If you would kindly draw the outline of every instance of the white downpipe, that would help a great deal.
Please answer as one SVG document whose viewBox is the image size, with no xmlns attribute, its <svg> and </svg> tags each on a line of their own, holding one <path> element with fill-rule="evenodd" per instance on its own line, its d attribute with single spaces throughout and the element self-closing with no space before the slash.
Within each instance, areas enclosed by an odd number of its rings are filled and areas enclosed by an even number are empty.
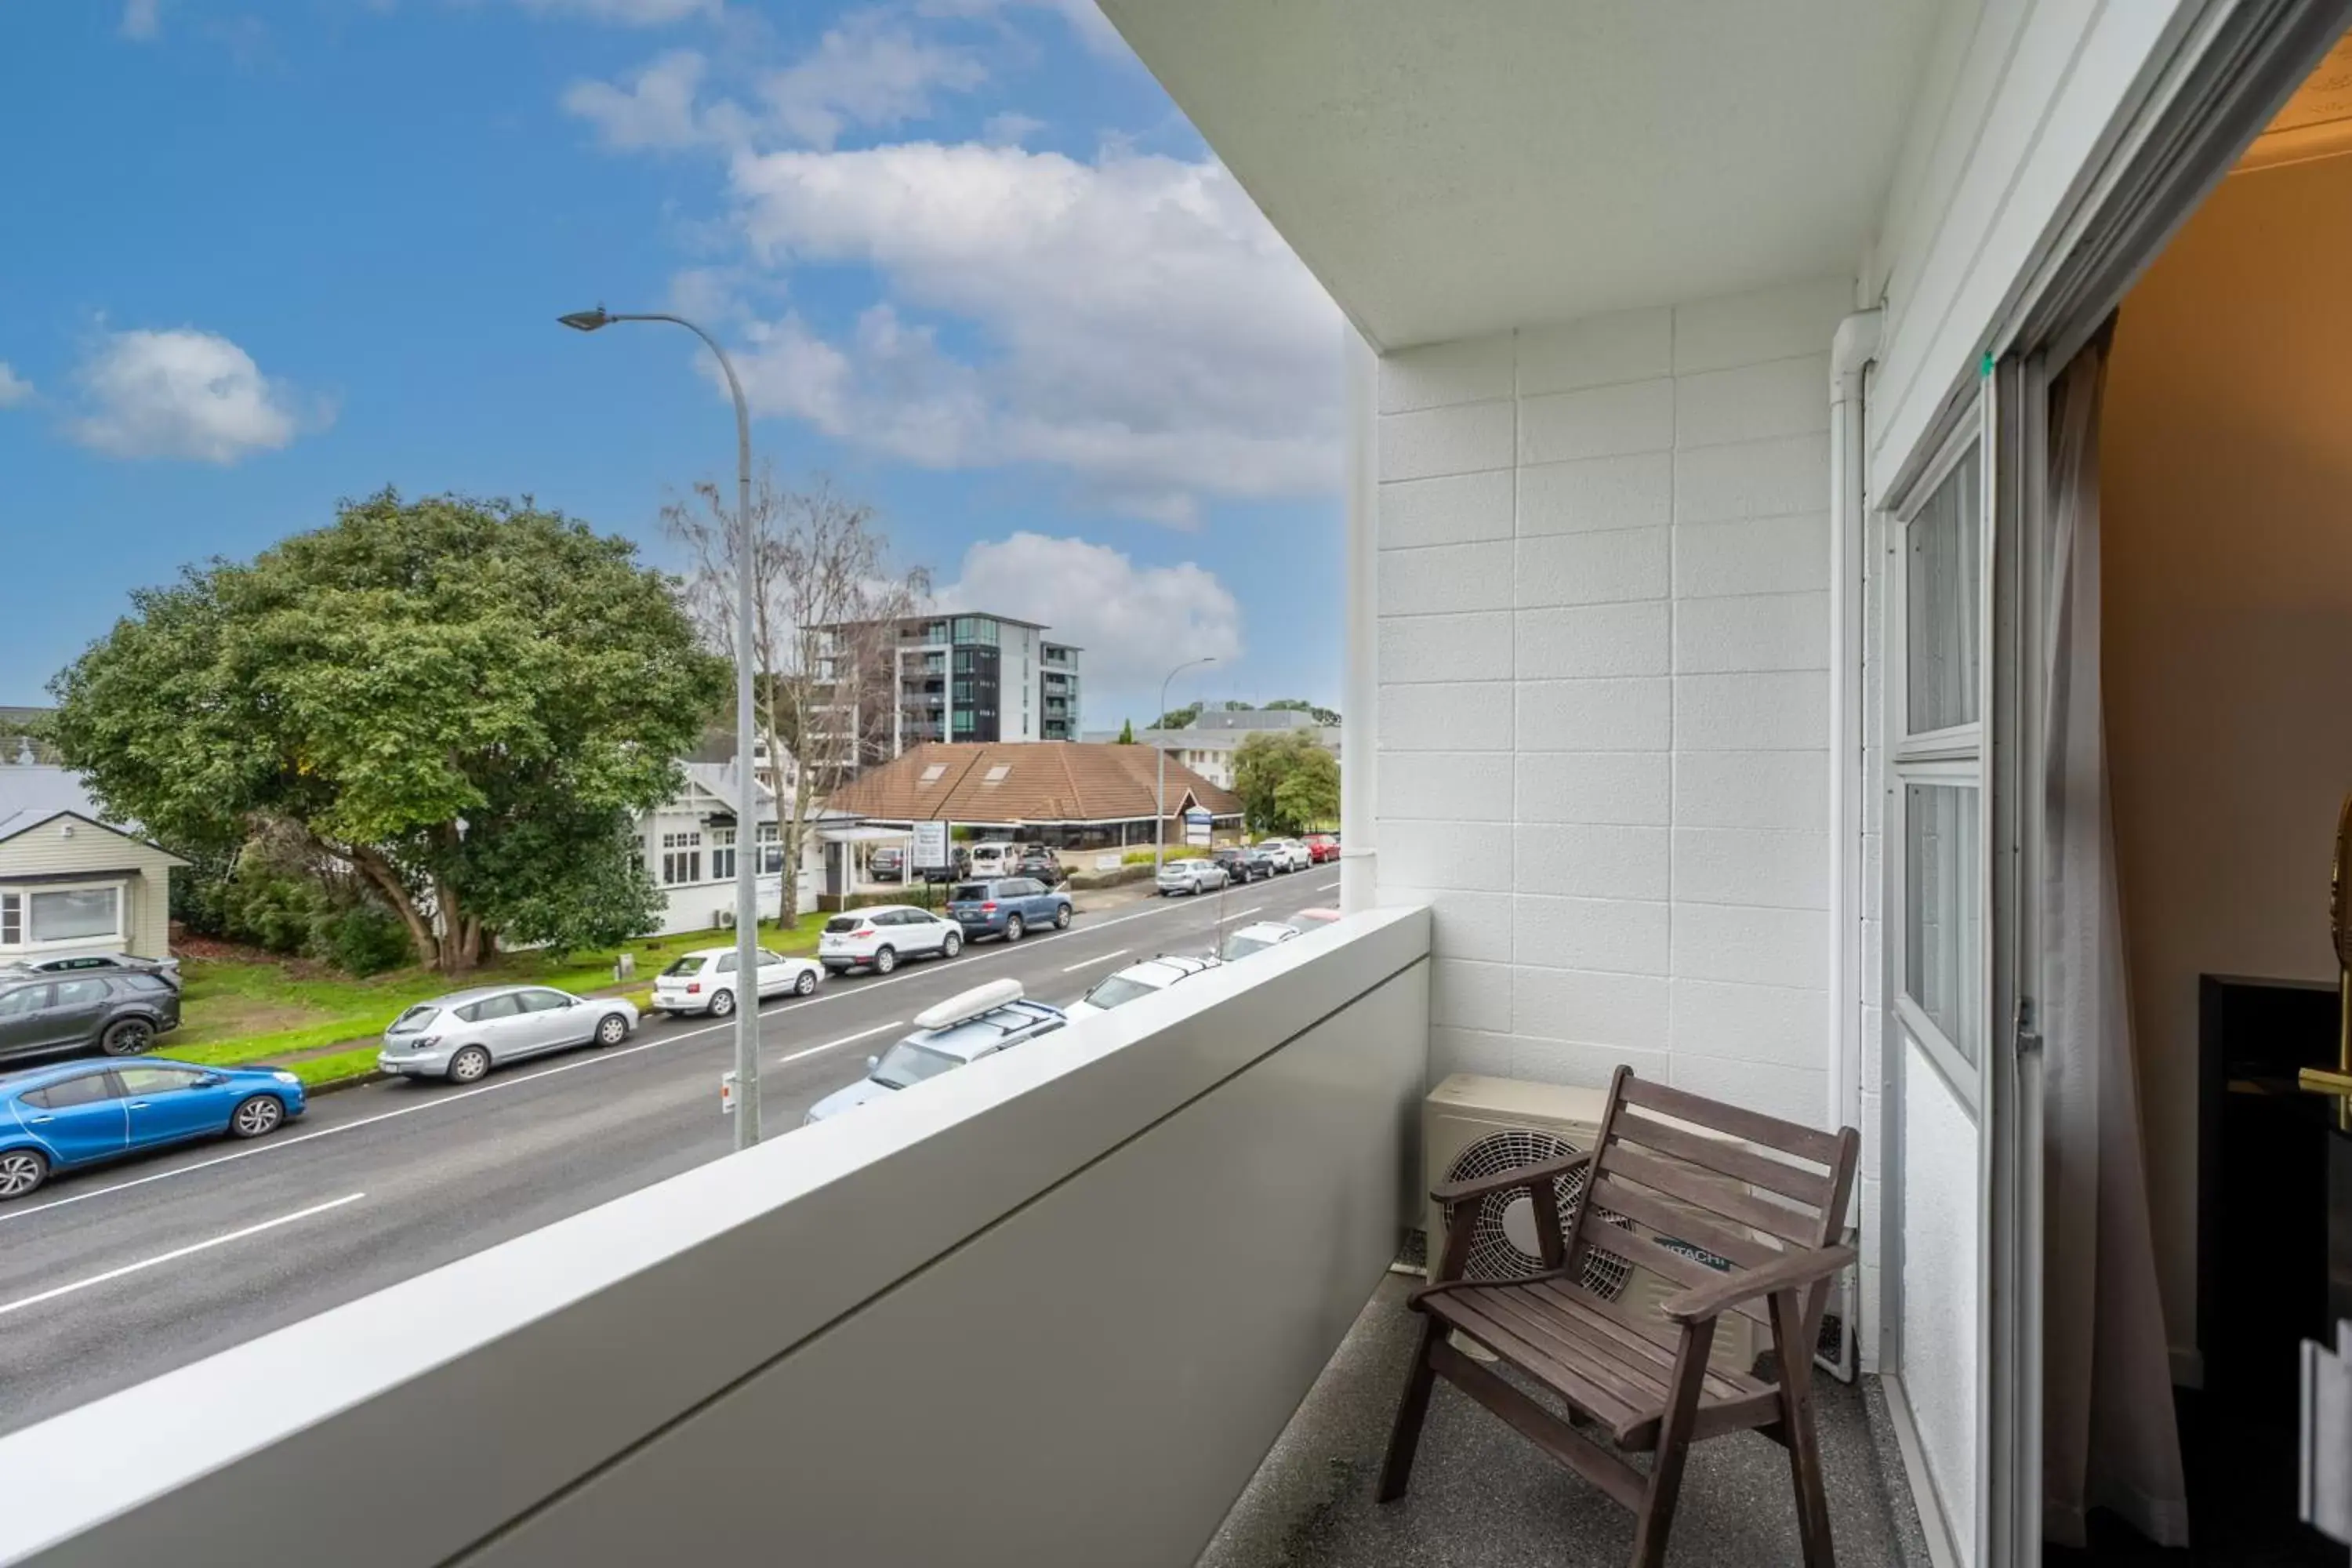
<svg viewBox="0 0 2352 1568">
<path fill-rule="evenodd" d="M 1863 691 L 1864 557 L 1866 534 L 1864 377 L 1879 344 L 1883 314 L 1875 309 L 1845 317 L 1833 334 L 1831 363 L 1832 571 L 1831 597 L 1830 805 L 1833 873 L 1831 887 L 1829 1127 L 1863 1126 L 1863 923 L 1868 898 L 1863 885 L 1862 825 L 1864 776 Z M 1841 1318 L 1844 1339 L 1832 1370 L 1849 1382 L 1856 1371 L 1855 1300 L 1850 1296 Z"/>
<path fill-rule="evenodd" d="M 1831 359 L 1832 575 L 1831 580 L 1831 830 L 1833 853 L 1830 993 L 1832 1014 L 1829 1125 L 1860 1125 L 1862 1110 L 1862 921 L 1866 900 L 1862 884 L 1862 809 L 1864 726 L 1862 709 L 1863 617 L 1865 525 L 1864 378 L 1878 345 L 1882 314 L 1876 310 L 1850 315 L 1835 329 Z"/>
<path fill-rule="evenodd" d="M 1340 908 L 1351 913 L 1373 908 L 1377 885 L 1375 760 L 1377 750 L 1377 511 L 1378 506 L 1377 405 L 1378 360 L 1370 347 L 1352 326 L 1342 326 L 1347 405 L 1346 484 L 1346 660 L 1343 693 Z"/>
</svg>

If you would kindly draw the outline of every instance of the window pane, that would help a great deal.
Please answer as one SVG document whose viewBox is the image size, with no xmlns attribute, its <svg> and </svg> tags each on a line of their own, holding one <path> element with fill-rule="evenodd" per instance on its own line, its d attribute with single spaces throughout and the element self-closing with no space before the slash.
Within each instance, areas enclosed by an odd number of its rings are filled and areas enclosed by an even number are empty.
<svg viewBox="0 0 2352 1568">
<path fill-rule="evenodd" d="M 1979 864 L 1979 791 L 1974 785 L 1906 784 L 1906 914 L 1907 924 L 1906 991 L 1971 1066 L 1977 1064 L 1983 870 Z"/>
<path fill-rule="evenodd" d="M 32 941 L 47 942 L 116 936 L 119 932 L 117 911 L 119 889 L 109 888 L 34 893 L 29 897 Z"/>
<path fill-rule="evenodd" d="M 61 1081 L 37 1092 L 42 1097 L 36 1101 L 34 1095 L 26 1095 L 26 1099 L 51 1110 L 65 1109 L 119 1098 L 107 1073 L 100 1072 Z"/>
<path fill-rule="evenodd" d="M 186 1069 L 153 1067 L 119 1068 L 118 1076 L 125 1093 L 132 1095 L 164 1093 L 188 1089 L 196 1087 L 204 1077 L 202 1073 Z"/>
<path fill-rule="evenodd" d="M 1977 721 L 1982 524 L 1979 466 L 1973 446 L 1907 527 L 1908 731 L 1915 734 Z"/>
</svg>

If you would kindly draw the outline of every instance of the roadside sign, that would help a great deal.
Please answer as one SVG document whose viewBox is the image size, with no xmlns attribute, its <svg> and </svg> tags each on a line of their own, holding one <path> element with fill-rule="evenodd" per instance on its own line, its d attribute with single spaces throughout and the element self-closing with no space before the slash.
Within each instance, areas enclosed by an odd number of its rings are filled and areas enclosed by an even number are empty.
<svg viewBox="0 0 2352 1568">
<path fill-rule="evenodd" d="M 1186 811 L 1183 816 L 1186 845 L 1193 847 L 1206 847 L 1211 844 L 1213 817 L 1206 809 L 1196 806 Z"/>
<path fill-rule="evenodd" d="M 950 864 L 948 824 L 942 821 L 917 821 L 913 826 L 912 863 L 917 869 L 938 869 L 946 868 Z"/>
</svg>

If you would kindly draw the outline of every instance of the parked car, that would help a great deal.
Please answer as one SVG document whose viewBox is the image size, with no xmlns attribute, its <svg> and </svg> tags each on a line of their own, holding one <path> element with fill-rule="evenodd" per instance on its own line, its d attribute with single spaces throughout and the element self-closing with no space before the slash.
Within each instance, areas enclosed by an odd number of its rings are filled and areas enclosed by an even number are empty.
<svg viewBox="0 0 2352 1568">
<path fill-rule="evenodd" d="M 73 1062 L 0 1077 L 0 1201 L 25 1197 L 39 1188 L 52 1174 L 175 1143 L 210 1137 L 259 1138 L 304 1113 L 307 1097 L 299 1077 L 283 1069 L 216 1068 L 162 1058 L 111 1067 Z"/>
<path fill-rule="evenodd" d="M 733 947 L 698 949 L 680 955 L 656 975 L 651 1005 L 656 1013 L 704 1014 L 724 1018 L 735 1011 L 738 952 Z M 790 993 L 804 996 L 815 992 L 824 968 L 814 960 L 783 956 L 761 949 L 757 988 L 761 999 Z"/>
<path fill-rule="evenodd" d="M 638 1009 L 624 997 L 586 998 L 545 986 L 503 985 L 458 991 L 410 1006 L 386 1028 L 377 1063 L 381 1071 L 399 1077 L 440 1078 L 457 1083 L 474 1083 L 497 1066 L 532 1056 L 583 1045 L 616 1046 L 628 1037 L 639 1022 Z"/>
<path fill-rule="evenodd" d="M 1060 887 L 1068 879 L 1069 873 L 1058 856 L 1049 849 L 1040 847 L 1031 847 L 1021 853 L 1015 867 L 1015 874 L 1037 879 L 1049 889 Z"/>
<path fill-rule="evenodd" d="M 1311 855 L 1304 844 L 1291 838 L 1274 838 L 1262 841 L 1256 847 L 1264 852 L 1274 861 L 1278 871 L 1286 872 L 1306 869 L 1312 862 Z"/>
<path fill-rule="evenodd" d="M 1275 874 L 1274 863 L 1261 851 L 1249 847 L 1225 847 L 1213 850 L 1211 858 L 1228 873 L 1229 881 L 1245 884 L 1271 877 Z"/>
<path fill-rule="evenodd" d="M 1220 890 L 1228 886 L 1231 879 L 1225 868 L 1213 859 L 1190 858 L 1165 862 L 1156 877 L 1157 892 L 1163 897 L 1181 893 L 1195 895 L 1207 890 Z"/>
<path fill-rule="evenodd" d="M 180 1026 L 181 999 L 177 988 L 160 974 L 128 970 L 89 972 L 62 976 L 0 974 L 0 1059 L 58 1053 L 100 1052 L 111 1056 L 133 1056 L 148 1050 L 157 1037 Z"/>
<path fill-rule="evenodd" d="M 1074 915 L 1074 903 L 1067 894 L 1051 890 L 1034 878 L 1014 877 L 955 884 L 949 896 L 948 913 L 961 928 L 968 941 L 995 935 L 1017 942 L 1027 931 L 1045 926 L 1066 930 Z"/>
<path fill-rule="evenodd" d="M 863 967 L 883 975 L 891 973 L 902 959 L 929 955 L 951 958 L 959 954 L 965 941 L 961 925 L 954 920 L 914 906 L 876 906 L 831 917 L 819 936 L 818 961 L 826 968 L 838 973 Z"/>
<path fill-rule="evenodd" d="M 116 952 L 58 953 L 15 960 L 0 966 L 0 980 L 18 974 L 64 974 L 91 972 L 131 972 L 155 973 L 167 980 L 176 988 L 180 983 L 180 960 L 171 957 L 157 959 Z"/>
<path fill-rule="evenodd" d="M 979 879 L 992 879 L 1013 874 L 1019 856 L 1018 847 L 1008 841 L 989 841 L 971 845 L 966 854 L 965 862 L 969 868 L 962 875 Z"/>
<path fill-rule="evenodd" d="M 805 1113 L 803 1126 L 811 1124 L 1061 1028 L 1066 1019 L 1063 1010 L 1024 998 L 1019 982 L 1006 978 L 970 989 L 916 1016 L 914 1031 L 884 1053 L 867 1058 L 867 1077 L 820 1100 Z"/>
<path fill-rule="evenodd" d="M 1322 864 L 1339 859 L 1342 849 L 1338 834 L 1319 833 L 1308 835 L 1305 841 L 1314 864 Z"/>
<path fill-rule="evenodd" d="M 1066 1011 L 1071 1019 L 1106 1012 L 1219 965 L 1216 958 L 1181 954 L 1164 954 L 1123 968 L 1102 980 Z"/>
<path fill-rule="evenodd" d="M 868 870 L 871 879 L 879 882 L 901 882 L 905 877 L 906 852 L 891 846 L 874 849 L 868 859 Z"/>
<path fill-rule="evenodd" d="M 1229 963 L 1302 935 L 1297 927 L 1276 921 L 1261 921 L 1237 929 L 1227 935 L 1219 950 L 1218 956 L 1222 962 Z"/>
</svg>

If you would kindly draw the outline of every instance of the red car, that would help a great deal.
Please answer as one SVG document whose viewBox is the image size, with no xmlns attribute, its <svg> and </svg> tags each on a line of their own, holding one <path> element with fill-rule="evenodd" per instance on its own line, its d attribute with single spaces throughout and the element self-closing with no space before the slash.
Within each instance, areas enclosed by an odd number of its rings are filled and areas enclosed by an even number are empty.
<svg viewBox="0 0 2352 1568">
<path fill-rule="evenodd" d="M 1340 840 L 1337 834 L 1312 834 L 1306 837 L 1305 842 L 1309 851 L 1312 864 L 1321 864 L 1340 858 Z"/>
</svg>

